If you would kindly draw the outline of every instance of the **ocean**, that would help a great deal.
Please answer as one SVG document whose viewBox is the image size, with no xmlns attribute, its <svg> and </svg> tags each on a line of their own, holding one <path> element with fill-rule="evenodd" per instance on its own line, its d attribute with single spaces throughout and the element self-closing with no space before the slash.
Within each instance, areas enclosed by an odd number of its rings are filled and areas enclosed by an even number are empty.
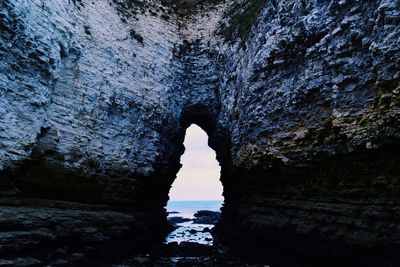
<svg viewBox="0 0 400 267">
<path fill-rule="evenodd" d="M 207 228 L 211 228 L 215 225 L 197 224 L 192 221 L 187 221 L 189 222 L 178 223 L 176 229 L 167 236 L 165 241 L 166 243 L 177 242 L 179 243 L 184 242 L 192 242 L 209 245 L 213 245 L 213 239 L 209 231 L 206 231 Z M 166 208 L 169 213 L 168 217 L 181 217 L 186 218 L 193 219 L 196 212 L 200 210 L 220 211 L 223 204 L 223 200 L 216 200 L 212 201 L 208 200 L 206 201 L 169 201 Z"/>
<path fill-rule="evenodd" d="M 223 202 L 222 200 L 208 200 L 204 201 L 169 201 L 166 208 L 168 212 L 178 212 L 170 215 L 173 215 L 188 218 L 194 218 L 194 215 L 197 211 L 202 210 L 219 211 L 222 206 Z"/>
</svg>

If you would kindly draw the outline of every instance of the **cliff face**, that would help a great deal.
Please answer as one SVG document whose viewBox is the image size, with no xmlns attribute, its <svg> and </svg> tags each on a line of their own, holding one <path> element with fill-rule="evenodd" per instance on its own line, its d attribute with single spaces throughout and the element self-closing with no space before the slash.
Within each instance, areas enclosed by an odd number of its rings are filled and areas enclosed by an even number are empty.
<svg viewBox="0 0 400 267">
<path fill-rule="evenodd" d="M 155 5 L 132 7 L 139 14 L 135 15 L 120 5 L 105 1 L 95 4 L 88 2 L 55 2 L 44 4 L 40 1 L 9 1 L 3 4 L 2 41 L 4 45 L 2 68 L 2 115 L 2 169 L 18 167 L 20 163 L 26 164 L 10 183 L 14 185 L 8 190 L 34 197 L 46 197 L 48 192 L 58 197 L 73 200 L 81 195 L 84 201 L 129 201 L 132 196 L 127 191 L 141 182 L 132 175 L 148 176 L 156 170 L 166 172 L 165 161 L 166 150 L 177 127 L 178 92 L 172 92 L 175 67 L 173 61 L 173 50 L 178 41 L 175 25 L 158 17 L 146 14 L 159 8 Z M 47 170 L 50 175 L 42 175 Z M 71 174 L 77 178 L 70 179 Z"/>
<path fill-rule="evenodd" d="M 145 234 L 159 239 L 165 224 L 164 207 L 168 198 L 168 191 L 178 170 L 185 129 L 194 122 L 206 130 L 222 168 L 225 204 L 218 230 L 223 240 L 246 255 L 268 261 L 280 251 L 291 251 L 303 256 L 356 257 L 367 252 L 370 258 L 396 258 L 399 245 L 399 150 L 400 1 L 379 0 L 367 2 L 351 1 L 237 1 L 233 2 L 213 1 L 172 2 L 168 1 L 50 1 L 9 1 L 0 2 L 0 169 L 1 225 L 13 225 L 0 231 L 0 255 L 21 256 L 40 249 L 42 255 L 68 243 L 70 248 L 63 257 L 79 252 L 86 255 L 106 244 L 137 244 Z M 71 226 L 58 228 L 65 218 L 71 219 Z"/>
<path fill-rule="evenodd" d="M 394 237 L 398 234 L 399 176 L 399 50 L 399 1 L 371 1 L 367 2 L 347 1 L 268 1 L 259 8 L 257 0 L 238 8 L 233 4 L 220 32 L 228 41 L 222 46 L 227 67 L 222 71 L 223 82 L 220 88 L 222 108 L 218 120 L 230 132 L 232 165 L 223 174 L 226 203 L 220 229 L 226 232 L 226 238 L 235 240 L 240 250 L 265 256 L 274 249 L 291 250 L 303 257 L 311 251 L 314 259 L 333 255 L 343 257 L 369 254 L 368 261 L 379 256 L 395 256 L 400 241 Z M 254 12 L 259 12 L 252 29 L 237 26 L 255 17 Z"/>
</svg>

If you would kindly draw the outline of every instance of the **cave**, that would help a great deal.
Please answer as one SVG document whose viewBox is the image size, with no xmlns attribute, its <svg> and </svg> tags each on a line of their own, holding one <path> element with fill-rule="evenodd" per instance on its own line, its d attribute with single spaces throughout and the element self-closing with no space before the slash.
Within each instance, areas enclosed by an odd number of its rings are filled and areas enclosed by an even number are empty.
<svg viewBox="0 0 400 267">
<path fill-rule="evenodd" d="M 257 0 L 223 1 L 116 0 L 92 1 L 21 1 L 9 0 L 0 2 L 0 266 L 140 266 L 157 262 L 168 267 L 172 258 L 198 251 L 197 259 L 208 258 L 204 266 L 260 264 L 275 266 L 395 266 L 399 263 L 400 203 L 400 100 L 399 0 L 354 1 L 296 0 L 271 1 Z M 205 131 L 221 168 L 224 202 L 220 219 L 212 231 L 215 247 L 183 247 L 163 243 L 171 229 L 166 210 L 170 189 L 180 168 L 186 130 L 194 123 Z M 229 253 L 221 255 L 222 246 Z M 196 265 L 189 260 L 183 264 Z"/>
<path fill-rule="evenodd" d="M 186 130 L 184 143 L 185 149 L 184 154 L 181 156 L 180 161 L 182 166 L 177 175 L 169 191 L 169 199 L 179 201 L 189 200 L 192 193 L 196 194 L 192 200 L 221 200 L 222 194 L 222 185 L 220 182 L 220 166 L 216 158 L 216 153 L 208 145 L 208 136 L 200 127 L 195 124 L 191 124 Z M 195 189 L 200 186 L 197 193 Z"/>
<path fill-rule="evenodd" d="M 182 165 L 171 187 L 169 194 L 169 200 L 166 208 L 168 216 L 168 220 L 173 226 L 173 230 L 166 238 L 165 242 L 168 244 L 175 242 L 181 243 L 185 242 L 202 244 L 212 246 L 214 241 L 211 232 L 215 225 L 219 220 L 221 216 L 220 210 L 223 204 L 223 189 L 220 180 L 220 166 L 216 159 L 215 152 L 208 145 L 208 136 L 200 127 L 192 124 L 186 131 L 184 146 L 185 146 L 185 151 L 180 160 Z"/>
</svg>

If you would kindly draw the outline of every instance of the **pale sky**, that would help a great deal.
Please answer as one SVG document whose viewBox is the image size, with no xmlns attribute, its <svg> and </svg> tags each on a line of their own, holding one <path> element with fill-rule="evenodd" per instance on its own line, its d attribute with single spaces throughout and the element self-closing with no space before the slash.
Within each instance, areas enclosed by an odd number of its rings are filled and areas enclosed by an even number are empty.
<svg viewBox="0 0 400 267">
<path fill-rule="evenodd" d="M 222 193 L 222 186 L 219 180 L 220 176 L 220 167 L 216 159 L 215 151 L 208 146 L 208 136 L 201 128 L 193 124 L 187 129 L 184 143 L 185 147 L 185 152 L 181 158 L 181 163 L 183 165 L 178 174 L 176 179 L 173 184 L 169 195 L 171 200 L 223 200 Z"/>
</svg>

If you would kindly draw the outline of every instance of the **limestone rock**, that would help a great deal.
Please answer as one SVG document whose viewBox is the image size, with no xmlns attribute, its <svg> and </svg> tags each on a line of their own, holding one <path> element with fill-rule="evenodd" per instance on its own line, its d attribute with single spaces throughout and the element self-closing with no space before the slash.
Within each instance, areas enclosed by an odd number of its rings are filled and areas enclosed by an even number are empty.
<svg viewBox="0 0 400 267">
<path fill-rule="evenodd" d="M 179 168 L 185 130 L 192 122 L 201 126 L 210 136 L 209 145 L 215 149 L 222 169 L 225 203 L 217 231 L 224 240 L 243 254 L 266 261 L 271 260 L 278 250 L 291 251 L 313 260 L 328 257 L 345 261 L 363 258 L 370 264 L 398 260 L 400 172 L 399 167 L 400 18 L 399 0 L 349 1 L 295 0 L 271 1 L 259 0 L 219 1 L 109 0 L 99 1 L 77 0 L 31 1 L 9 0 L 0 2 L 0 204 L 0 224 L 11 229 L 1 229 L 0 256 L 13 252 L 17 256 L 0 261 L 4 265 L 18 258 L 25 259 L 42 244 L 55 244 L 62 256 L 51 259 L 72 262 L 86 259 L 88 251 L 117 242 L 133 225 L 138 244 L 142 234 L 151 233 L 150 224 L 161 229 L 166 225 L 165 207 L 169 189 Z M 72 237 L 77 239 L 67 257 L 60 252 Z M 94 242 L 95 248 L 86 250 L 79 245 Z M 42 251 L 41 263 L 49 251 Z M 162 236 L 162 230 L 151 236 Z M 103 221 L 115 222 L 113 227 Z"/>
</svg>

